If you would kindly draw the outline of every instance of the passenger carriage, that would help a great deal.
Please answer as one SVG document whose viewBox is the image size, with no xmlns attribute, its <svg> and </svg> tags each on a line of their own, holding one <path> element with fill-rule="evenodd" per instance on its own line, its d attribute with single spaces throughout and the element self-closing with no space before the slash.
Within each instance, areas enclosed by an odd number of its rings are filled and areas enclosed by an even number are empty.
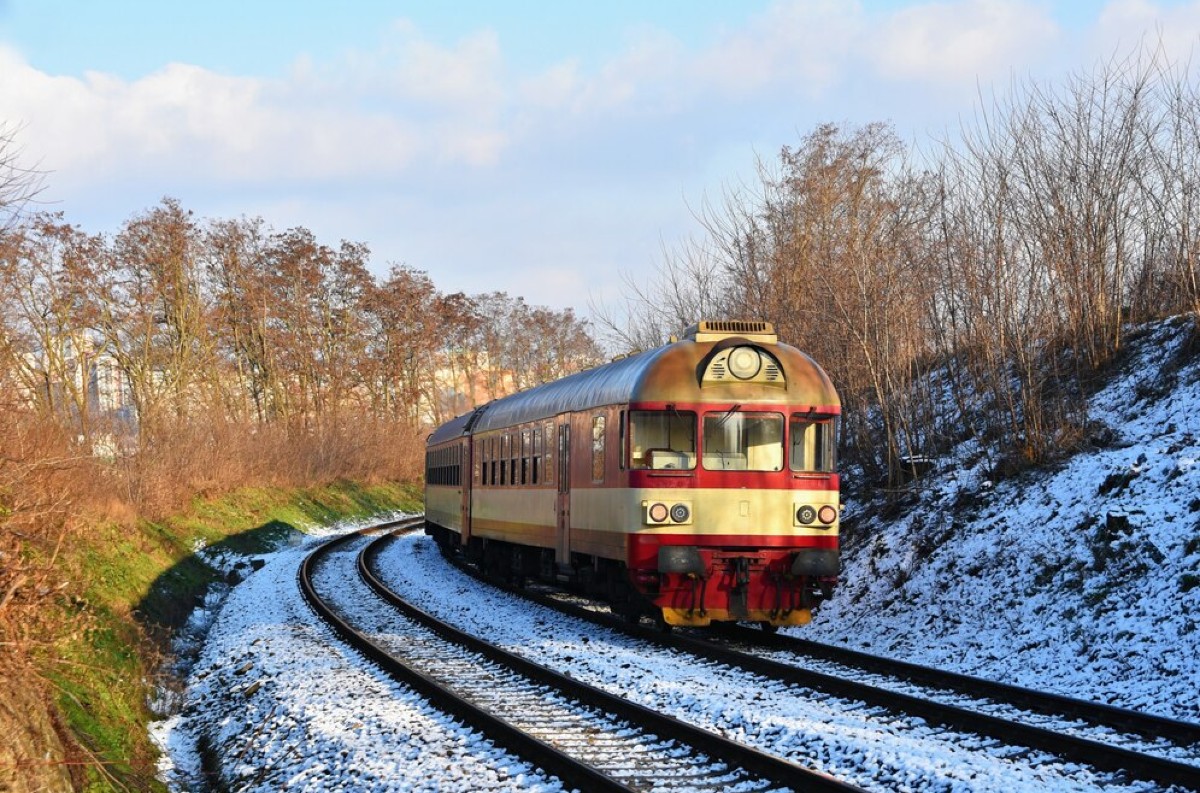
<svg viewBox="0 0 1200 793">
<path fill-rule="evenodd" d="M 707 625 L 714 621 L 755 621 L 770 626 L 806 624 L 814 606 L 831 592 L 838 572 L 839 486 L 835 455 L 839 399 L 826 373 L 804 353 L 779 341 L 770 323 L 708 320 L 690 328 L 682 339 L 490 403 L 442 425 L 428 438 L 425 530 L 448 552 L 462 551 L 494 573 L 517 580 L 532 576 L 576 583 L 611 600 L 614 610 L 633 618 L 648 612 L 671 625 Z"/>
</svg>

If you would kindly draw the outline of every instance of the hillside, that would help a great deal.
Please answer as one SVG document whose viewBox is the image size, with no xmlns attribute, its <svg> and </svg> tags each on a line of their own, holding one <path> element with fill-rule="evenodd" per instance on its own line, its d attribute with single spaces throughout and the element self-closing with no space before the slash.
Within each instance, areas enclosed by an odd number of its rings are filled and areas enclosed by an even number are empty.
<svg viewBox="0 0 1200 793">
<path fill-rule="evenodd" d="M 842 588 L 799 633 L 809 638 L 1023 685 L 1200 722 L 1200 655 L 1200 466 L 1200 366 L 1190 317 L 1154 323 L 1136 331 L 1101 389 L 1089 397 L 1089 417 L 1109 429 L 1091 433 L 1103 442 L 1046 470 L 1029 470 L 1003 482 L 991 479 L 998 453 L 970 440 L 937 461 L 934 470 L 914 483 L 900 510 L 887 509 L 881 496 L 846 500 Z"/>
</svg>

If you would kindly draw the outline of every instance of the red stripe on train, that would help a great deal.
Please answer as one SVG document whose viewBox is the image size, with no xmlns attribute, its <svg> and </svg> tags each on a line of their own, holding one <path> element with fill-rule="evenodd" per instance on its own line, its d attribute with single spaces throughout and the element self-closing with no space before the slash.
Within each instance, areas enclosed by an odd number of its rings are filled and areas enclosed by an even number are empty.
<svg viewBox="0 0 1200 793">
<path fill-rule="evenodd" d="M 632 569 L 657 568 L 658 548 L 662 546 L 693 546 L 704 549 L 739 549 L 794 550 L 810 548 L 819 549 L 837 549 L 839 545 L 838 535 L 802 536 L 747 534 L 644 534 L 633 533 L 627 536 L 627 566 Z"/>
<path fill-rule="evenodd" d="M 646 470 L 632 470 L 628 472 L 628 483 L 631 488 L 687 488 L 757 490 L 836 491 L 840 486 L 839 474 L 796 474 L 789 471 L 769 472 L 721 471 L 708 471 L 700 467 L 694 470 L 680 471 Z"/>
</svg>

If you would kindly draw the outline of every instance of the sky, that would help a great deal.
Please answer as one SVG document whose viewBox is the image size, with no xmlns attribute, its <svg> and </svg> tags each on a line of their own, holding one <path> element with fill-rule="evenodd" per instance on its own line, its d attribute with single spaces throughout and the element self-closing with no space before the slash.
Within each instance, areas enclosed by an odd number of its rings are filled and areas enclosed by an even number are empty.
<svg viewBox="0 0 1200 793">
<path fill-rule="evenodd" d="M 1178 59 L 1188 58 L 1200 36 L 1200 2 L 983 0 L 956 2 L 841 2 L 837 0 L 607 0 L 603 2 L 402 2 L 290 0 L 175 2 L 156 0 L 0 0 L 0 129 L 14 133 L 22 163 L 46 173 L 40 205 L 91 232 L 108 234 L 170 196 L 204 220 L 259 216 L 276 231 L 305 226 L 330 246 L 344 239 L 368 244 L 377 277 L 395 263 L 427 272 L 442 292 L 507 292 L 536 304 L 590 314 L 590 306 L 618 303 L 625 279 L 642 282 L 688 239 L 702 236 L 696 212 L 728 190 L 753 181 L 758 159 L 768 160 L 821 123 L 891 122 L 903 138 L 919 144 L 952 137 L 983 96 L 1006 93 L 1016 80 L 1055 80 L 1152 40 Z"/>
</svg>

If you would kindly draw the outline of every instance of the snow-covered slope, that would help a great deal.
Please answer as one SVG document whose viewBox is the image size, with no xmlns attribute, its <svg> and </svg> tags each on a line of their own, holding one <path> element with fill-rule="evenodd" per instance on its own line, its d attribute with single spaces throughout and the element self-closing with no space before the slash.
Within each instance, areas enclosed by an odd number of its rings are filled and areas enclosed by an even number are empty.
<svg viewBox="0 0 1200 793">
<path fill-rule="evenodd" d="M 844 524 L 844 565 L 841 589 L 798 634 L 813 639 L 1019 684 L 1200 722 L 1200 718 L 1200 488 L 1200 360 L 1186 349 L 1190 319 L 1159 323 L 1136 335 L 1115 377 L 1089 401 L 1089 417 L 1108 425 L 1116 439 L 1105 448 L 1076 455 L 1053 470 L 1028 471 L 1010 480 L 993 483 L 987 479 L 987 456 L 965 446 L 918 482 L 917 504 L 886 520 L 868 503 L 848 501 Z"/>
</svg>

